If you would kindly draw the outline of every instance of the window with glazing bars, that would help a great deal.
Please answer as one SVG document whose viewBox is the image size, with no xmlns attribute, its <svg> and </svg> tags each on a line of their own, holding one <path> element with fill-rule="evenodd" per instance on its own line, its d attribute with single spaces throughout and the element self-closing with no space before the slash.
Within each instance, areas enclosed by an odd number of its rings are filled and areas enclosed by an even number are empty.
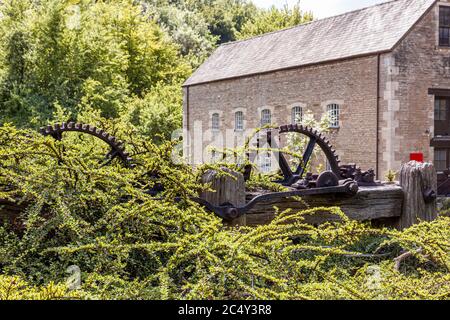
<svg viewBox="0 0 450 320">
<path fill-rule="evenodd" d="M 434 110 L 435 120 L 440 121 L 446 120 L 447 101 L 446 99 L 442 99 L 436 98 L 435 101 L 435 106 Z"/>
<path fill-rule="evenodd" d="M 291 113 L 292 120 L 292 124 L 300 124 L 302 121 L 303 115 L 303 111 L 302 107 L 296 106 L 292 108 L 292 115 Z"/>
<path fill-rule="evenodd" d="M 212 122 L 211 127 L 213 131 L 217 131 L 220 130 L 220 117 L 218 113 L 214 113 L 211 120 Z"/>
<path fill-rule="evenodd" d="M 450 7 L 448 6 L 443 6 L 439 7 L 439 46 L 444 46 L 449 47 L 450 45 Z"/>
<path fill-rule="evenodd" d="M 330 104 L 327 106 L 327 110 L 330 121 L 329 126 L 331 128 L 339 128 L 340 124 L 340 106 L 337 104 Z"/>
<path fill-rule="evenodd" d="M 235 113 L 235 129 L 236 131 L 240 131 L 244 130 L 244 116 L 242 111 L 239 111 Z"/>
<path fill-rule="evenodd" d="M 262 155 L 261 156 L 261 162 L 260 167 L 262 172 L 267 173 L 271 172 L 272 168 L 272 160 L 271 155 L 270 153 L 266 153 Z"/>
<path fill-rule="evenodd" d="M 434 162 L 436 170 L 437 171 L 443 171 L 447 169 L 447 150 L 441 150 L 437 149 L 434 153 Z"/>
<path fill-rule="evenodd" d="M 271 111 L 268 109 L 263 109 L 261 113 L 261 126 L 270 125 L 271 123 Z"/>
</svg>

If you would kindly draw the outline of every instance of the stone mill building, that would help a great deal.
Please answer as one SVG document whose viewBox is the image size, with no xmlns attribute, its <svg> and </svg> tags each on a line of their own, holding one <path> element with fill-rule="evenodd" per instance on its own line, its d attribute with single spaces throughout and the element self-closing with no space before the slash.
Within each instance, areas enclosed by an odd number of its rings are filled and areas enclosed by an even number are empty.
<svg viewBox="0 0 450 320">
<path fill-rule="evenodd" d="M 381 179 L 388 169 L 398 170 L 402 163 L 409 161 L 411 153 L 422 153 L 425 161 L 433 161 L 440 174 L 450 167 L 450 2 L 430 0 L 396 0 L 244 40 L 221 45 L 209 58 L 184 84 L 184 152 L 197 162 L 207 161 L 206 155 L 195 143 L 203 137 L 203 149 L 207 143 L 214 144 L 215 135 L 235 144 L 242 140 L 246 130 L 268 123 L 283 125 L 295 122 L 309 109 L 318 118 L 326 112 L 332 114 L 329 136 L 343 163 L 356 163 L 364 169 L 373 168 Z"/>
</svg>

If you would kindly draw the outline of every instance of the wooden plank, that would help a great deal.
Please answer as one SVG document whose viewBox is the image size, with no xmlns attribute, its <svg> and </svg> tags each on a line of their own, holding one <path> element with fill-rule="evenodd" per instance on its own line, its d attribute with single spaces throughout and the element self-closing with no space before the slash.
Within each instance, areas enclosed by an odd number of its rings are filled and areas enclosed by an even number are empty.
<svg viewBox="0 0 450 320">
<path fill-rule="evenodd" d="M 303 197 L 301 202 L 290 199 L 284 199 L 262 203 L 255 206 L 247 215 L 247 225 L 256 225 L 269 223 L 274 217 L 275 211 L 274 206 L 278 207 L 282 211 L 291 208 L 295 213 L 309 208 L 326 207 L 336 206 L 341 208 L 344 213 L 352 219 L 363 221 L 391 218 L 397 218 L 401 216 L 403 199 L 403 191 L 401 187 L 397 185 L 385 185 L 378 187 L 361 187 L 356 196 L 353 197 L 332 195 L 308 197 Z M 339 220 L 338 217 L 325 213 L 319 213 L 314 216 L 308 217 L 307 222 L 314 224 L 319 224 L 325 221 Z M 249 194 L 247 198 L 252 198 L 256 194 Z"/>
</svg>

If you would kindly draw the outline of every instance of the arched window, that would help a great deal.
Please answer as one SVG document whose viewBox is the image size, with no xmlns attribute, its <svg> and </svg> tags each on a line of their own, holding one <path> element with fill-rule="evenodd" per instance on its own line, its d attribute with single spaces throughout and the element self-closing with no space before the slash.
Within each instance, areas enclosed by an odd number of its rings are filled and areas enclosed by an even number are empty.
<svg viewBox="0 0 450 320">
<path fill-rule="evenodd" d="M 240 131 L 244 130 L 244 115 L 242 111 L 237 111 L 235 114 L 235 131 Z"/>
<path fill-rule="evenodd" d="M 292 108 L 291 115 L 291 123 L 294 124 L 299 124 L 302 122 L 303 118 L 303 108 L 299 106 L 295 106 Z"/>
<path fill-rule="evenodd" d="M 261 126 L 270 125 L 271 123 L 271 111 L 268 109 L 263 109 L 261 113 Z"/>
<path fill-rule="evenodd" d="M 340 106 L 337 104 L 331 104 L 327 105 L 327 110 L 330 121 L 329 126 L 331 128 L 339 128 L 340 126 Z"/>
<path fill-rule="evenodd" d="M 212 113 L 212 120 L 211 127 L 213 131 L 219 131 L 220 129 L 220 115 L 218 113 L 214 113 L 213 115 Z"/>
</svg>

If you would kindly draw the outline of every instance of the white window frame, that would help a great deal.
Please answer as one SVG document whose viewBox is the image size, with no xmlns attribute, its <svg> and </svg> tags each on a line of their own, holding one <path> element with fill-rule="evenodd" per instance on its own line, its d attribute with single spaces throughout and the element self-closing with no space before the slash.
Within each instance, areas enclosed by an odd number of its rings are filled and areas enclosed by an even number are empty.
<svg viewBox="0 0 450 320">
<path fill-rule="evenodd" d="M 213 113 L 211 116 L 211 130 L 215 132 L 220 131 L 220 114 L 218 113 Z"/>
<path fill-rule="evenodd" d="M 303 113 L 303 108 L 304 107 L 296 105 L 298 106 L 293 106 L 291 109 L 291 120 L 292 124 L 299 124 L 303 121 L 303 117 L 304 111 Z"/>
<path fill-rule="evenodd" d="M 266 173 L 270 173 L 272 170 L 272 158 L 271 153 L 263 153 L 262 155 L 261 153 L 260 164 L 260 168 L 261 172 Z"/>
<path fill-rule="evenodd" d="M 244 131 L 244 112 L 242 111 L 236 111 L 235 114 L 235 131 L 240 132 L 240 131 Z"/>
<path fill-rule="evenodd" d="M 336 103 L 331 103 L 327 104 L 327 113 L 329 118 L 329 128 L 331 128 L 335 129 L 340 128 L 340 104 Z"/>
<path fill-rule="evenodd" d="M 272 111 L 269 109 L 263 109 L 261 112 L 261 126 L 264 127 L 264 126 L 272 124 Z"/>
</svg>

